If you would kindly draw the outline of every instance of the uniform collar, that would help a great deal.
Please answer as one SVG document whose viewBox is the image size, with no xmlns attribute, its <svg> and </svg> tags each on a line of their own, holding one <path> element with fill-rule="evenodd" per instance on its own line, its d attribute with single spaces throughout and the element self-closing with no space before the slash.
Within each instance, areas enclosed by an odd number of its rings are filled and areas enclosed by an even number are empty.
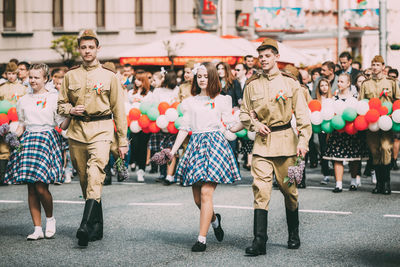
<svg viewBox="0 0 400 267">
<path fill-rule="evenodd" d="M 385 78 L 386 76 L 385 75 L 381 75 L 380 79 L 378 76 L 376 76 L 372 75 L 372 79 L 376 81 L 379 81 Z"/>
<path fill-rule="evenodd" d="M 86 71 L 90 71 L 96 69 L 100 64 L 98 60 L 96 59 L 94 63 L 93 64 L 89 66 L 85 65 L 85 63 L 82 64 L 82 66 Z"/>
<path fill-rule="evenodd" d="M 269 80 L 272 80 L 278 76 L 281 72 L 278 70 L 276 72 L 272 73 L 268 73 L 268 74 L 263 71 L 262 70 L 262 75 Z"/>
</svg>

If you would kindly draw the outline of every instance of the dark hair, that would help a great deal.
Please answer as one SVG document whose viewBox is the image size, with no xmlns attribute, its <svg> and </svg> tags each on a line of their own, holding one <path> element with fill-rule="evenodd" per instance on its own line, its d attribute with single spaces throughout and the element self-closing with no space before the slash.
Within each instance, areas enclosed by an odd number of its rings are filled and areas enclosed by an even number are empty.
<svg viewBox="0 0 400 267">
<path fill-rule="evenodd" d="M 248 58 L 254 58 L 254 56 L 250 55 L 246 55 L 245 57 L 244 55 L 244 60 L 246 60 Z"/>
<path fill-rule="evenodd" d="M 322 74 L 321 73 L 321 69 L 322 68 L 318 67 L 311 70 L 311 76 L 315 74 L 316 73 Z"/>
<path fill-rule="evenodd" d="M 57 73 L 62 70 L 59 68 L 54 68 L 51 72 L 51 77 L 52 77 Z"/>
<path fill-rule="evenodd" d="M 19 59 L 14 58 L 13 58 L 8 61 L 10 62 L 14 62 L 17 66 L 19 61 L 17 60 Z"/>
<path fill-rule="evenodd" d="M 207 68 L 208 82 L 206 90 L 207 95 L 212 99 L 219 95 L 221 91 L 221 85 L 217 71 L 216 67 L 212 63 L 208 62 L 200 63 Z M 197 79 L 197 73 L 194 77 L 191 90 L 191 94 L 194 96 L 200 94 L 201 90 L 202 89 L 198 86 Z"/>
<path fill-rule="evenodd" d="M 327 91 L 328 97 L 326 98 L 330 98 L 332 97 L 331 86 L 329 80 L 325 78 L 321 78 L 318 82 L 316 89 L 316 96 L 317 100 L 321 101 L 322 97 L 321 99 L 320 86 L 322 81 L 323 83 L 323 81 L 327 83 L 328 85 L 328 93 Z"/>
<path fill-rule="evenodd" d="M 78 47 L 80 46 L 80 42 L 83 40 L 94 40 L 97 48 L 99 46 L 99 42 L 98 39 L 95 38 L 90 36 L 85 36 L 77 39 L 78 43 Z"/>
<path fill-rule="evenodd" d="M 226 84 L 227 85 L 223 88 L 221 89 L 224 90 L 226 92 L 228 91 L 228 87 L 229 88 L 232 86 L 235 79 L 231 71 L 230 65 L 228 63 L 224 62 L 219 62 L 216 66 L 216 70 L 221 64 L 224 68 L 225 72 L 225 77 L 224 77 Z"/>
<path fill-rule="evenodd" d="M 359 70 L 363 69 L 362 68 L 362 64 L 358 61 L 353 61 L 352 64 L 357 64 L 359 66 Z"/>
<path fill-rule="evenodd" d="M 358 87 L 357 82 L 360 77 L 364 77 L 365 79 L 369 79 L 364 75 L 365 74 L 361 72 L 356 76 L 355 81 L 355 85 L 358 92 L 359 92 L 361 88 Z"/>
<path fill-rule="evenodd" d="M 173 89 L 177 86 L 177 76 L 175 72 L 173 71 L 169 71 L 165 74 L 164 79 L 161 85 L 161 86 L 166 88 Z"/>
<path fill-rule="evenodd" d="M 339 58 L 348 58 L 346 59 L 350 61 L 351 59 L 352 61 L 352 57 L 350 53 L 346 51 L 342 52 L 339 56 Z"/>
<path fill-rule="evenodd" d="M 22 61 L 18 63 L 17 66 L 24 65 L 25 66 L 28 71 L 30 67 L 31 66 L 28 62 L 24 61 Z"/>
<path fill-rule="evenodd" d="M 271 49 L 271 52 L 275 55 L 279 54 L 278 50 L 274 47 L 269 45 L 265 45 L 261 46 L 257 48 L 257 52 L 261 53 L 259 52 L 269 49 Z"/>
<path fill-rule="evenodd" d="M 128 67 L 133 68 L 133 66 L 131 64 L 127 63 L 122 66 L 124 67 Z"/>
<path fill-rule="evenodd" d="M 399 74 L 398 70 L 393 68 L 389 70 L 388 73 L 389 74 L 393 73 L 394 74 L 396 75 L 396 78 L 398 78 Z"/>
<path fill-rule="evenodd" d="M 141 81 L 142 83 L 143 91 L 142 89 L 141 95 L 147 95 L 150 89 L 150 83 L 146 73 L 144 72 L 142 73 L 136 74 L 135 79 Z M 136 94 L 138 90 L 138 89 L 135 84 L 134 86 L 134 90 L 133 94 Z"/>
<path fill-rule="evenodd" d="M 329 69 L 333 71 L 335 71 L 335 65 L 336 67 L 335 63 L 334 63 L 331 61 L 327 61 L 323 63 L 322 66 L 327 66 L 328 68 Z"/>
<path fill-rule="evenodd" d="M 241 65 L 243 66 L 243 70 L 244 68 L 246 75 L 249 70 L 249 67 L 245 64 L 243 63 L 239 63 L 235 65 L 235 67 L 236 69 L 236 66 Z"/>
</svg>

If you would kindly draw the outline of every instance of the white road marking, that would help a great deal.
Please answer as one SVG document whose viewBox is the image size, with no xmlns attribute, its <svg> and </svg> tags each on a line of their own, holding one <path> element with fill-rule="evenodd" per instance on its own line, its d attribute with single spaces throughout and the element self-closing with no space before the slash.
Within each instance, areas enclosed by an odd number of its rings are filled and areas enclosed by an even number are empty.
<svg viewBox="0 0 400 267">
<path fill-rule="evenodd" d="M 85 204 L 85 201 L 77 201 L 61 200 L 54 200 L 53 203 L 57 203 L 68 204 Z"/>
<path fill-rule="evenodd" d="M 253 207 L 242 206 L 238 206 L 222 205 L 214 205 L 214 207 L 219 208 L 237 209 L 253 210 Z"/>
<path fill-rule="evenodd" d="M 382 217 L 393 218 L 400 218 L 400 215 L 393 215 L 387 214 Z"/>
<path fill-rule="evenodd" d="M 184 204 L 182 203 L 143 203 L 137 202 L 139 203 L 130 203 L 127 205 L 132 206 L 181 206 Z"/>
<path fill-rule="evenodd" d="M 25 201 L 15 200 L 0 200 L 0 203 L 22 203 Z"/>
<path fill-rule="evenodd" d="M 350 215 L 353 213 L 351 212 L 335 211 L 316 210 L 299 210 L 299 212 L 310 213 L 314 213 L 331 214 L 335 214 L 346 215 Z"/>
<path fill-rule="evenodd" d="M 305 187 L 308 189 L 312 189 L 327 190 L 332 190 L 335 188 L 333 187 L 326 187 L 310 186 Z M 341 190 L 345 191 L 349 191 L 349 189 L 344 188 Z"/>
<path fill-rule="evenodd" d="M 117 185 L 145 185 L 145 183 L 133 182 L 117 182 L 113 184 L 114 186 L 114 184 Z"/>
</svg>

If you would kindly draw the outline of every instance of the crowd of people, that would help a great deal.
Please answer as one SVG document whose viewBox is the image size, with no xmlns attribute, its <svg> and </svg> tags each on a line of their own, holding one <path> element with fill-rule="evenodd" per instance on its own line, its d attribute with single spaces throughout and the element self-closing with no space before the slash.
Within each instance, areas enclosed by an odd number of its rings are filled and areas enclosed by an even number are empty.
<svg viewBox="0 0 400 267">
<path fill-rule="evenodd" d="M 161 69 L 153 73 L 130 65 L 116 66 L 109 61 L 102 65 L 97 61 L 98 38 L 92 31 L 87 30 L 77 40 L 83 64 L 70 69 L 54 68 L 51 72 L 46 64 L 31 64 L 12 59 L 6 64 L 0 83 L 0 98 L 17 106 L 18 126 L 10 131 L 20 138 L 21 146 L 12 150 L 4 138 L 0 140 L 0 185 L 28 183 L 29 207 L 35 229 L 27 238 L 33 240 L 53 237 L 56 231 L 55 221 L 49 184 L 69 183 L 76 172 L 86 201 L 82 220 L 77 232 L 78 244 L 84 246 L 103 237 L 103 219 L 101 201 L 101 187 L 112 184 L 112 175 L 121 175 L 113 167 L 117 161 L 124 160 L 126 167 L 133 171 L 138 182 L 145 182 L 147 165 L 149 173 L 160 173 L 156 181 L 168 185 L 175 183 L 192 187 L 194 202 L 200 210 L 200 225 L 199 236 L 191 251 L 205 251 L 206 237 L 210 223 L 219 242 L 224 235 L 221 225 L 221 215 L 214 212 L 212 197 L 217 184 L 232 183 L 241 179 L 238 161 L 242 159 L 243 168 L 251 171 L 253 177 L 254 207 L 254 239 L 252 245 L 246 249 L 246 253 L 252 255 L 266 254 L 268 208 L 272 185 L 278 187 L 284 196 L 289 233 L 288 248 L 295 249 L 300 247 L 297 187 L 306 188 L 305 169 L 300 184 L 293 186 L 284 181 L 289 169 L 300 157 L 309 161 L 308 169 L 321 165 L 321 184 L 328 184 L 333 176 L 336 183 L 333 193 L 342 193 L 345 162 L 349 165 L 351 179 L 349 191 L 355 191 L 361 184 L 361 160 L 368 160 L 364 175 L 371 177 L 376 186 L 372 193 L 390 194 L 390 169 L 398 170 L 397 159 L 400 142 L 400 135 L 389 132 L 361 132 L 355 135 L 337 132 L 312 134 L 307 104 L 313 98 L 324 104 L 325 99 L 345 100 L 351 98 L 360 99 L 378 97 L 391 102 L 400 98 L 397 70 L 386 66 L 381 56 L 374 57 L 369 68 L 362 69 L 361 63 L 353 61 L 350 52 L 340 53 L 338 65 L 331 61 L 324 62 L 320 67 L 298 69 L 288 64 L 282 71 L 278 69 L 279 52 L 277 42 L 267 38 L 258 49 L 259 58 L 248 55 L 233 67 L 224 62 L 198 63 L 190 60 L 178 71 Z M 171 105 L 180 101 L 183 119 L 177 135 L 161 131 L 157 133 L 129 132 L 126 118 L 132 106 L 145 102 L 165 102 Z M 257 133 L 255 140 L 240 138 L 228 141 L 225 134 L 237 132 L 244 128 Z M 161 164 L 150 161 L 152 156 L 162 153 L 169 159 Z M 46 230 L 44 234 L 41 225 L 41 205 L 46 213 Z M 383 88 L 391 93 L 382 95 L 379 90 Z M 239 120 L 233 116 L 234 112 L 240 112 Z"/>
</svg>

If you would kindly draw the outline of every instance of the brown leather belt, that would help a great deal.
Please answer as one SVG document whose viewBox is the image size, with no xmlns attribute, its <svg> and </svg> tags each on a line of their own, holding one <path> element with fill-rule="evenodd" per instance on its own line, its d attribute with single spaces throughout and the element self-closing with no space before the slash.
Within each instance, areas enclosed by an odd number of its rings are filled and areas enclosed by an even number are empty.
<svg viewBox="0 0 400 267">
<path fill-rule="evenodd" d="M 112 119 L 112 115 L 110 113 L 109 115 L 97 116 L 73 116 L 73 119 L 85 122 L 97 121 L 106 120 Z"/>
<path fill-rule="evenodd" d="M 270 132 L 273 132 L 285 130 L 291 128 L 291 124 L 290 122 L 284 125 L 278 126 L 274 126 L 268 128 L 272 131 Z"/>
</svg>

